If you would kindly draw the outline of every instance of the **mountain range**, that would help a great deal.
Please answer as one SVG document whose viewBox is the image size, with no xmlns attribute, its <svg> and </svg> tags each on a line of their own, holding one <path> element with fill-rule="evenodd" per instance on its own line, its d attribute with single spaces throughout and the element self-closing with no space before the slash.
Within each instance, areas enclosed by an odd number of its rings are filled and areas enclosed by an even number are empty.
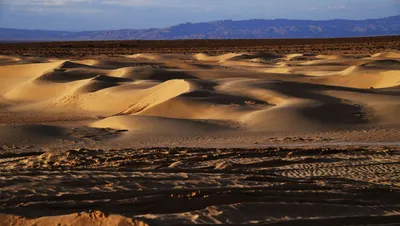
<svg viewBox="0 0 400 226">
<path fill-rule="evenodd" d="M 20 29 L 0 28 L 0 41 L 67 41 L 100 40 L 165 40 L 188 39 L 253 39 L 276 38 L 324 38 L 347 37 L 376 36 L 400 35 L 400 15 L 390 17 L 378 19 L 356 20 L 349 20 L 339 19 L 319 21 L 305 20 L 292 20 L 284 19 L 266 20 L 260 19 L 237 21 L 228 20 L 198 23 L 186 23 L 164 28 L 140 29 L 107 30 L 99 31 L 82 31 L 78 32 L 64 31 L 28 30 Z"/>
</svg>

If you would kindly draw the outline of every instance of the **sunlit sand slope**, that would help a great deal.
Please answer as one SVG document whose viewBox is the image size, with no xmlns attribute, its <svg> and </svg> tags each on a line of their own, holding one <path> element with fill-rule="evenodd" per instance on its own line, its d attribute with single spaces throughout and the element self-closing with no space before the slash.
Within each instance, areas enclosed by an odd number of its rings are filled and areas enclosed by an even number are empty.
<svg viewBox="0 0 400 226">
<path fill-rule="evenodd" d="M 268 53 L 233 53 L 218 55 L 141 54 L 108 58 L 68 60 L 41 59 L 42 63 L 30 63 L 28 59 L 13 57 L 1 57 L 6 63 L 0 69 L 0 101 L 1 111 L 21 114 L 29 112 L 43 118 L 48 115 L 61 113 L 66 116 L 66 122 L 79 115 L 91 118 L 91 122 L 85 123 L 88 127 L 117 129 L 147 133 L 168 133 L 170 129 L 184 134 L 189 131 L 208 132 L 216 130 L 237 131 L 320 131 L 345 128 L 355 128 L 386 125 L 395 126 L 400 125 L 396 115 L 400 115 L 400 97 L 398 89 L 400 85 L 400 63 L 397 52 L 386 52 L 370 56 L 295 54 L 283 55 Z"/>
<path fill-rule="evenodd" d="M 57 59 L 28 56 L 0 56 L 0 225 L 65 225 L 72 226 L 101 225 L 139 226 L 154 225 L 364 225 L 396 225 L 400 220 L 399 190 L 400 186 L 400 140 L 400 61 L 398 52 L 393 51 L 370 55 L 336 55 L 259 53 L 255 52 L 219 54 L 145 54 Z"/>
</svg>

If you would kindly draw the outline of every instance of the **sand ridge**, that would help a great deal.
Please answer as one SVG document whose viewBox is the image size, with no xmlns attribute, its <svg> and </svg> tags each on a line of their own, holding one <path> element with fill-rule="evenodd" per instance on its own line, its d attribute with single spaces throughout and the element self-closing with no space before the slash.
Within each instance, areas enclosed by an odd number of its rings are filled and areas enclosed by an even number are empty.
<svg viewBox="0 0 400 226">
<path fill-rule="evenodd" d="M 319 54 L 301 53 L 291 54 L 256 52 L 173 54 L 145 53 L 130 55 L 83 57 L 66 59 L 26 56 L 0 57 L 0 225 L 205 225 L 279 224 L 310 225 L 357 225 L 369 223 L 393 225 L 399 222 L 400 102 L 400 61 L 398 52 L 393 51 L 372 55 L 364 54 Z"/>
<path fill-rule="evenodd" d="M 339 56 L 307 54 L 296 54 L 282 55 L 271 53 L 233 53 L 218 55 L 195 54 L 191 55 L 167 54 L 141 54 L 108 58 L 70 60 L 42 60 L 46 63 L 21 63 L 1 66 L 0 103 L 4 104 L 3 113 L 14 112 L 21 115 L 25 112 L 35 112 L 35 115 L 62 114 L 71 116 L 66 121 L 78 115 L 101 119 L 85 124 L 91 126 L 121 130 L 140 130 L 147 133 L 163 131 L 167 132 L 171 127 L 178 127 L 179 122 L 184 124 L 183 128 L 202 124 L 223 130 L 252 131 L 317 131 L 341 128 L 359 128 L 375 126 L 394 126 L 400 123 L 394 116 L 400 113 L 400 103 L 397 88 L 400 84 L 400 63 L 394 51 L 371 56 L 358 57 L 346 55 Z M 352 100 L 340 94 L 345 92 L 358 97 Z M 150 126 L 146 128 L 145 124 L 158 126 Z M 296 122 L 296 128 L 291 127 Z M 369 101 L 372 96 L 373 102 Z"/>
</svg>

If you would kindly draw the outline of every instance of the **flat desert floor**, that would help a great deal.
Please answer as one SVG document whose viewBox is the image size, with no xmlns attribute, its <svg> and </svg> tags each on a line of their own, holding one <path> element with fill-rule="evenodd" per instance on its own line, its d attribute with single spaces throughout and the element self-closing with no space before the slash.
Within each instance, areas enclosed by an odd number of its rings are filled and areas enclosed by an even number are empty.
<svg viewBox="0 0 400 226">
<path fill-rule="evenodd" d="M 215 54 L 195 53 L 147 53 L 124 55 L 82 57 L 0 56 L 0 225 L 177 225 L 208 224 L 237 225 L 243 224 L 266 225 L 395 225 L 400 222 L 400 53 L 395 49 L 376 53 L 326 54 L 243 52 Z"/>
</svg>

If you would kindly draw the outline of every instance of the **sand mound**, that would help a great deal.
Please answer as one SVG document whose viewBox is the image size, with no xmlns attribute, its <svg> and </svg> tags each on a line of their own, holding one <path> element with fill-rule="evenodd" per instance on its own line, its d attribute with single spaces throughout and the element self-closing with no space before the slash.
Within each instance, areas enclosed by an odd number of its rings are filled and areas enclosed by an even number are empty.
<svg viewBox="0 0 400 226">
<path fill-rule="evenodd" d="M 126 56 L 126 57 L 134 59 L 138 59 L 153 60 L 161 60 L 161 55 L 159 54 L 141 53 L 143 54 L 137 54 Z"/>
<path fill-rule="evenodd" d="M 142 94 L 138 102 L 130 106 L 119 114 L 129 114 L 142 111 L 142 110 L 150 108 L 168 100 L 187 92 L 190 91 L 191 87 L 189 83 L 188 83 L 183 80 L 170 80 L 155 87 L 148 90 Z"/>
<path fill-rule="evenodd" d="M 210 99 L 192 99 L 185 97 L 177 97 L 164 102 L 153 107 L 142 111 L 138 115 L 154 116 L 159 117 L 164 117 L 180 119 L 222 120 L 239 120 L 244 114 L 249 112 L 245 110 L 236 105 L 226 105 L 212 104 Z"/>
<path fill-rule="evenodd" d="M 378 60 L 370 62 L 361 65 L 359 66 L 366 68 L 376 69 L 391 70 L 400 70 L 400 61 L 396 60 Z"/>
<path fill-rule="evenodd" d="M 20 86 L 26 82 L 30 82 L 36 78 L 48 72 L 52 72 L 55 68 L 60 67 L 58 66 L 64 62 L 59 60 L 51 63 L 22 64 L 12 65 L 0 66 L 0 95 L 4 94 Z"/>
<path fill-rule="evenodd" d="M 61 71 L 57 70 L 43 74 L 36 79 L 38 81 L 45 81 L 59 83 L 71 82 L 79 80 L 83 80 L 91 78 L 93 78 L 99 75 L 97 72 L 93 71 L 89 71 L 77 69 L 70 69 L 66 71 Z"/>
<path fill-rule="evenodd" d="M 248 54 L 243 54 L 230 58 L 230 60 L 242 60 L 259 61 L 267 61 L 281 58 L 282 56 L 278 54 L 274 53 L 250 53 Z"/>
<path fill-rule="evenodd" d="M 241 56 L 243 54 L 235 53 L 230 53 L 226 54 L 214 56 L 212 56 L 205 54 L 195 54 L 193 57 L 198 60 L 201 61 L 205 61 L 218 62 L 225 61 L 229 59 L 231 59 L 235 57 Z"/>
<path fill-rule="evenodd" d="M 136 71 L 131 75 L 138 80 L 154 79 L 165 80 L 169 80 L 163 83 L 147 89 L 130 89 L 130 84 L 124 85 L 133 81 L 131 77 L 127 75 L 119 77 L 115 77 L 103 75 L 98 75 L 96 71 L 77 69 L 68 69 L 65 71 L 55 71 L 49 72 L 27 81 L 7 92 L 2 96 L 8 101 L 40 102 L 52 100 L 57 105 L 71 106 L 77 107 L 86 111 L 105 111 L 114 114 L 118 113 L 129 114 L 128 112 L 138 112 L 144 109 L 149 108 L 190 90 L 190 84 L 182 80 L 170 80 L 169 79 L 175 77 L 181 77 L 188 78 L 185 73 L 175 72 L 171 71 L 165 74 L 161 71 Z M 110 104 L 109 106 L 101 104 L 102 102 Z M 85 93 L 92 93 L 92 95 L 85 95 Z"/>
<path fill-rule="evenodd" d="M 132 80 L 122 78 L 106 76 L 99 75 L 91 79 L 85 84 L 84 84 L 76 90 L 76 93 L 90 93 L 99 91 L 103 89 L 104 89 L 121 85 L 121 83 L 129 82 Z"/>
<path fill-rule="evenodd" d="M 100 61 L 93 59 L 86 59 L 82 60 L 79 60 L 71 61 L 72 63 L 76 63 L 80 65 L 83 65 L 94 66 L 100 63 L 98 62 Z"/>
<path fill-rule="evenodd" d="M 59 70 L 63 70 L 67 69 L 76 68 L 89 67 L 88 65 L 82 64 L 75 62 L 70 61 L 66 61 L 64 62 L 56 68 Z"/>
<path fill-rule="evenodd" d="M 70 226 L 89 226 L 87 225 L 96 226 L 110 225 L 129 226 L 149 226 L 142 222 L 137 221 L 118 215 L 106 215 L 99 211 L 95 211 L 90 213 L 81 213 L 59 216 L 42 217 L 35 219 L 30 219 L 16 216 L 6 215 L 0 215 L 0 222 L 2 222 L 2 225 L 9 225 L 28 226 L 32 225 L 41 226 L 57 225 Z"/>
<path fill-rule="evenodd" d="M 372 87 L 373 88 L 381 88 L 394 87 L 398 85 L 400 80 L 400 75 L 397 70 L 390 70 L 385 66 L 385 70 L 379 70 L 379 67 L 384 67 L 381 65 L 385 65 L 390 64 L 392 66 L 398 67 L 391 61 L 387 61 L 381 62 L 373 62 L 370 64 L 365 64 L 361 66 L 353 66 L 337 74 L 332 73 L 324 79 L 324 83 L 326 84 L 342 86 L 367 89 Z"/>
<path fill-rule="evenodd" d="M 115 77 L 111 76 L 102 75 L 98 75 L 93 78 L 94 81 L 106 82 L 113 83 L 128 83 L 133 81 L 132 79 L 126 78 Z"/>
<path fill-rule="evenodd" d="M 5 99 L 10 101 L 27 102 L 39 102 L 51 100 L 59 98 L 64 96 L 69 93 L 76 91 L 80 87 L 87 84 L 88 80 L 79 80 L 74 82 L 54 83 L 41 80 L 33 79 L 15 88 L 3 95 Z"/>
<path fill-rule="evenodd" d="M 165 81 L 173 79 L 196 79 L 198 78 L 194 76 L 189 73 L 186 72 L 181 70 L 165 69 L 159 69 L 139 68 L 125 68 L 118 71 L 112 72 L 115 74 L 119 74 L 118 78 L 119 77 L 128 78 L 136 80 L 152 80 Z"/>
<path fill-rule="evenodd" d="M 303 57 L 303 54 L 289 54 L 287 55 L 286 56 L 286 60 L 289 61 L 297 57 Z"/>
<path fill-rule="evenodd" d="M 335 58 L 332 56 L 333 57 L 328 57 L 326 58 L 313 60 L 307 61 L 302 62 L 297 65 L 308 66 L 348 66 L 350 61 L 343 58 L 338 56 L 339 57 Z"/>
<path fill-rule="evenodd" d="M 322 124 L 303 114 L 303 110 L 305 109 L 318 106 L 318 104 L 312 101 L 297 101 L 295 100 L 287 102 L 287 104 L 271 108 L 266 110 L 255 112 L 251 114 L 244 118 L 244 124 L 247 129 L 253 131 L 262 131 L 267 128 L 271 131 L 314 131 L 325 127 Z M 279 120 L 284 117 L 287 120 Z"/>
<path fill-rule="evenodd" d="M 344 75 L 350 75 L 356 73 L 361 73 L 366 70 L 364 70 L 359 66 L 352 66 L 344 70 L 337 74 Z M 336 73 L 332 73 L 333 76 Z"/>
<path fill-rule="evenodd" d="M 50 70 L 52 70 L 58 67 L 63 61 L 55 61 L 57 62 L 47 63 L 27 64 L 15 65 L 11 65 L 1 66 L 0 69 L 0 74 L 2 80 L 5 77 L 30 77 L 30 78 L 39 76 Z"/>
<path fill-rule="evenodd" d="M 306 54 L 290 54 L 286 55 L 285 60 L 290 61 L 300 61 L 312 59 L 317 58 L 318 57 L 314 54 L 310 54 L 304 53 Z"/>
<path fill-rule="evenodd" d="M 336 60 L 340 61 L 349 60 L 358 60 L 362 59 L 369 58 L 372 56 L 368 54 L 352 55 L 345 54 L 343 55 L 319 55 L 315 56 L 315 58 L 323 60 Z"/>
<path fill-rule="evenodd" d="M 372 55 L 373 58 L 385 58 L 400 59 L 400 52 L 389 52 L 391 51 L 387 52 L 379 53 Z"/>
<path fill-rule="evenodd" d="M 92 125 L 102 128 L 122 129 L 131 131 L 167 134 L 172 130 L 176 136 L 183 135 L 192 130 L 198 133 L 207 133 L 230 130 L 237 131 L 265 132 L 294 131 L 307 132 L 358 127 L 397 125 L 394 115 L 398 112 L 396 87 L 400 86 L 398 69 L 399 61 L 389 58 L 385 59 L 359 58 L 355 56 L 315 56 L 311 54 L 293 54 L 283 57 L 270 53 L 232 53 L 215 56 L 203 54 L 191 55 L 167 54 L 149 54 L 130 56 L 99 57 L 74 61 L 58 60 L 51 63 L 22 64 L 7 66 L 0 66 L 0 84 L 0 117 L 7 117 L 15 112 L 26 112 L 29 123 L 44 123 L 41 113 L 54 114 L 63 114 L 62 120 L 52 119 L 51 123 L 55 125 L 63 123 L 81 126 Z M 21 128 L 21 134 L 28 137 L 33 135 L 35 130 L 39 130 L 38 135 L 42 140 L 51 139 L 48 132 L 41 134 L 42 127 Z M 13 134 L 10 138 L 16 137 L 15 129 L 6 127 L 2 129 Z M 58 138 L 64 136 L 68 141 L 69 135 L 54 131 Z M 84 116 L 87 121 L 73 123 L 72 120 L 82 120 L 78 115 Z M 14 116 L 11 122 L 20 122 Z M 372 105 L 367 100 L 375 98 Z M 185 60 L 194 57 L 201 60 Z M 349 91 L 348 96 L 340 94 Z M 299 61 L 296 57 L 305 58 Z M 1 136 L 8 139 L 5 133 Z M 3 122 L 11 121 L 5 118 Z"/>
<path fill-rule="evenodd" d="M 158 61 L 175 60 L 190 60 L 194 59 L 189 55 L 175 54 L 164 54 L 146 53 L 140 53 L 142 54 L 137 54 L 125 56 L 125 57 L 133 59 L 142 60 Z"/>
<path fill-rule="evenodd" d="M 300 54 L 283 57 L 262 53 L 233 53 L 218 56 L 196 55 L 200 60 L 193 60 L 191 54 L 174 55 L 152 54 L 133 57 L 119 56 L 99 56 L 95 58 L 72 61 L 48 59 L 43 57 L 26 57 L 10 66 L 0 66 L 0 212 L 13 215 L 0 215 L 0 225 L 147 225 L 132 219 L 142 220 L 152 225 L 233 224 L 275 224 L 324 225 L 397 224 L 400 206 L 398 200 L 400 152 L 391 147 L 400 147 L 400 77 L 397 59 L 388 58 L 317 56 Z M 364 146 L 374 146 L 372 151 Z"/>
<path fill-rule="evenodd" d="M 114 87 L 102 90 L 86 95 L 80 97 L 80 105 L 83 110 L 87 111 L 100 112 L 108 114 L 134 114 L 157 105 L 191 90 L 191 84 L 183 80 L 170 80 L 156 86 L 146 89 L 131 89 L 130 85 Z"/>
<path fill-rule="evenodd" d="M 183 80 L 170 80 L 157 86 L 146 91 L 141 97 L 138 102 L 132 105 L 128 108 L 119 114 L 129 114 L 141 111 L 145 109 L 150 108 L 168 100 L 187 92 L 190 91 L 191 87 L 189 83 L 188 83 Z"/>
<path fill-rule="evenodd" d="M 271 104 L 274 100 L 276 105 L 247 115 L 244 119 L 244 123 L 247 128 L 251 130 L 265 130 L 265 129 L 277 131 L 308 131 L 324 129 L 331 129 L 342 126 L 345 127 L 359 124 L 368 123 L 365 117 L 367 110 L 361 105 L 347 103 L 331 95 L 339 90 L 339 88 L 321 85 L 296 82 L 291 82 L 276 81 L 265 83 L 253 83 L 251 86 L 261 89 L 274 91 L 270 93 L 265 92 L 265 94 L 272 95 Z M 328 95 L 320 90 L 325 90 Z M 280 118 L 285 118 L 285 120 L 280 120 Z"/>
<path fill-rule="evenodd" d="M 167 134 L 179 134 L 183 132 L 187 134 L 203 132 L 211 132 L 224 129 L 222 127 L 215 125 L 210 122 L 191 120 L 177 119 L 157 117 L 141 116 L 127 115 L 122 116 L 115 116 L 107 118 L 91 124 L 92 127 L 99 128 L 110 128 L 120 130 L 126 130 L 136 132 L 156 133 Z"/>
<path fill-rule="evenodd" d="M 171 99 L 139 113 L 141 115 L 165 117 L 173 118 L 194 119 L 217 120 L 233 121 L 227 124 L 232 124 L 232 127 L 236 127 L 234 121 L 239 121 L 245 115 L 255 110 L 264 108 L 269 106 L 270 103 L 247 96 L 241 96 L 240 94 L 219 92 L 201 89 L 185 93 L 175 98 Z"/>
<path fill-rule="evenodd" d="M 381 79 L 380 80 L 376 82 L 375 86 L 371 86 L 373 87 L 380 88 L 395 87 L 399 85 L 400 85 L 400 72 L 396 70 L 397 71 L 390 71 L 380 72 Z"/>
</svg>

